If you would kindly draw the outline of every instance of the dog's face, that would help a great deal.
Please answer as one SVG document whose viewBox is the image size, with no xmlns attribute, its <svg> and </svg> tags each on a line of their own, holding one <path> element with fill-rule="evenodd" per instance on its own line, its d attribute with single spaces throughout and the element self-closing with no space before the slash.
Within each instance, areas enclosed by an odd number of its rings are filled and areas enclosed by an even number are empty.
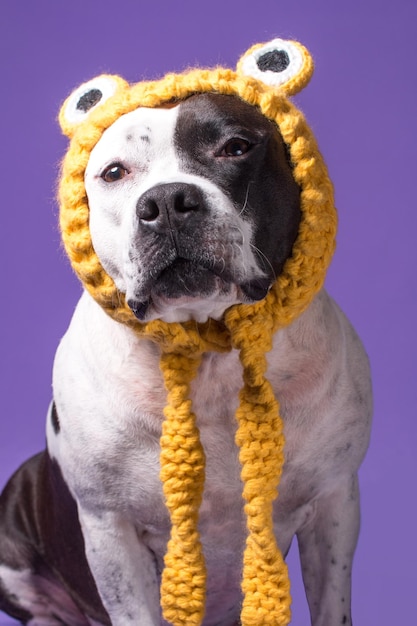
<svg viewBox="0 0 417 626">
<path fill-rule="evenodd" d="M 231 304 L 260 300 L 265 297 L 291 252 L 300 222 L 300 191 L 294 180 L 286 149 L 277 128 L 256 109 L 236 97 L 217 94 L 194 95 L 173 107 L 153 109 L 140 108 L 121 117 L 107 129 L 91 153 L 86 171 L 85 182 L 90 210 L 90 229 L 93 245 L 103 267 L 112 278 L 139 320 L 146 321 L 157 318 L 170 322 L 192 319 L 203 322 L 209 317 L 219 318 Z"/>
</svg>

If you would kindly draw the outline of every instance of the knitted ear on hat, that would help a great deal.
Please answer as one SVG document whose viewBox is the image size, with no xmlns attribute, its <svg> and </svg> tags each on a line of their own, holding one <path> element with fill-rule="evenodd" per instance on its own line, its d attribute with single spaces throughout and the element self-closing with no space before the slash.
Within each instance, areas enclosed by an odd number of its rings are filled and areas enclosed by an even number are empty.
<svg viewBox="0 0 417 626">
<path fill-rule="evenodd" d="M 257 44 L 250 48 L 240 59 L 237 66 L 237 71 L 244 75 L 250 76 L 271 87 L 279 90 L 287 96 L 294 95 L 304 88 L 311 78 L 314 68 L 312 58 L 307 49 L 298 42 L 294 41 L 287 41 L 278 38 L 264 44 Z"/>
<path fill-rule="evenodd" d="M 205 565 L 198 530 L 198 513 L 204 486 L 204 452 L 200 442 L 196 416 L 191 409 L 190 385 L 197 372 L 204 351 L 238 349 L 243 371 L 243 386 L 236 415 L 238 426 L 236 437 L 242 469 L 243 494 L 248 533 L 244 556 L 242 589 L 244 594 L 241 621 L 243 626 L 266 624 L 285 626 L 290 620 L 289 582 L 286 567 L 274 537 L 272 509 L 284 461 L 284 437 L 278 402 L 266 375 L 266 353 L 271 349 L 274 332 L 291 322 L 305 310 L 321 287 L 333 252 L 336 224 L 332 185 L 314 138 L 304 118 L 287 97 L 296 93 L 308 83 L 313 71 L 312 59 L 307 50 L 297 42 L 276 39 L 268 43 L 255 45 L 242 56 L 234 73 L 231 69 L 194 70 L 181 74 L 171 74 L 159 81 L 129 85 L 117 76 L 101 76 L 81 86 L 65 101 L 60 114 L 61 127 L 72 142 L 63 163 L 60 187 L 60 222 L 64 244 L 72 265 L 84 286 L 105 311 L 118 322 L 128 325 L 139 336 L 156 342 L 162 351 L 160 364 L 168 395 L 161 441 L 161 477 L 172 524 L 161 585 L 161 603 L 165 620 L 176 626 L 187 624 L 198 626 L 203 621 L 205 598 Z M 121 116 L 141 106 L 154 107 L 183 100 L 192 94 L 212 92 L 236 96 L 255 106 L 277 126 L 289 151 L 294 177 L 300 188 L 301 222 L 291 256 L 265 299 L 252 305 L 237 305 L 230 308 L 221 321 L 209 320 L 208 324 L 167 324 L 158 320 L 143 324 L 136 319 L 110 276 L 106 274 L 94 250 L 89 229 L 89 210 L 84 184 L 84 174 L 91 151 L 107 128 Z"/>
<path fill-rule="evenodd" d="M 67 99 L 62 106 L 59 115 L 59 122 L 62 130 L 65 135 L 72 138 L 74 133 L 81 123 L 85 121 L 97 107 L 103 107 L 106 101 L 116 93 L 124 90 L 128 87 L 128 83 L 118 76 L 106 75 L 101 75 L 79 86 Z"/>
</svg>

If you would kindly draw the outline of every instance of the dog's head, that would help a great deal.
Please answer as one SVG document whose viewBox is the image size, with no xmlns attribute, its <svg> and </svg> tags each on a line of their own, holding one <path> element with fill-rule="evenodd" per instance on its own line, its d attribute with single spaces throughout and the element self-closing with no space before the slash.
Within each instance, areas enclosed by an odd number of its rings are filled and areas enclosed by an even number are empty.
<svg viewBox="0 0 417 626">
<path fill-rule="evenodd" d="M 203 322 L 209 317 L 220 317 L 230 305 L 240 302 L 251 302 L 264 298 L 289 256 L 298 231 L 300 215 L 298 186 L 294 180 L 284 144 L 277 128 L 256 109 L 234 96 L 200 93 L 175 106 L 167 108 L 139 108 L 123 116 L 107 129 L 92 151 L 86 170 L 85 183 L 90 210 L 90 229 L 93 246 L 104 268 L 113 279 L 134 313 L 142 321 L 158 317 L 167 321 L 185 321 L 191 317 Z"/>
<path fill-rule="evenodd" d="M 286 96 L 299 90 L 309 80 L 312 70 L 311 57 L 300 44 L 278 40 L 251 49 L 241 60 L 236 73 L 226 70 L 195 70 L 185 74 L 170 75 L 155 83 L 139 83 L 131 87 L 118 77 L 102 76 L 79 87 L 64 104 L 60 116 L 63 131 L 73 139 L 65 161 L 61 186 L 61 220 L 64 242 L 75 269 L 90 292 L 115 317 L 133 316 L 142 323 L 158 318 L 167 322 L 219 319 L 231 305 L 264 300 L 291 260 L 304 266 L 312 253 L 311 241 L 304 241 L 306 232 L 315 230 L 309 213 L 313 204 L 324 217 L 318 228 L 334 231 L 334 213 L 328 176 L 307 125 Z M 326 267 L 333 247 L 332 239 L 317 253 L 318 235 L 312 235 L 315 258 L 324 254 Z"/>
</svg>

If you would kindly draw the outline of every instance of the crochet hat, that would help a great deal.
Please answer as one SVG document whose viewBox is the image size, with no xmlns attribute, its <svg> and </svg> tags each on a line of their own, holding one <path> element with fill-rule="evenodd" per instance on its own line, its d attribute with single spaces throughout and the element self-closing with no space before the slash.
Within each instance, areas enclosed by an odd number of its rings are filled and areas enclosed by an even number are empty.
<svg viewBox="0 0 417 626">
<path fill-rule="evenodd" d="M 198 512 L 203 493 L 205 460 L 195 416 L 189 399 L 190 385 L 205 352 L 239 350 L 243 379 L 238 411 L 236 439 L 242 471 L 244 508 L 247 524 L 247 539 L 243 559 L 241 623 L 245 626 L 264 624 L 285 625 L 290 621 L 290 600 L 287 570 L 273 533 L 272 509 L 284 461 L 284 436 L 278 401 L 266 376 L 266 354 L 271 348 L 274 333 L 291 322 L 305 310 L 322 286 L 334 248 L 336 221 L 332 185 L 313 136 L 303 116 L 287 98 L 307 85 L 313 71 L 313 62 L 307 50 L 297 42 L 276 39 L 268 43 L 255 45 L 242 56 L 235 71 L 223 68 L 196 69 L 179 74 L 169 74 L 160 80 L 130 85 L 118 76 L 102 75 L 80 86 L 64 103 L 59 117 L 62 130 L 71 140 L 63 165 L 59 191 L 61 228 L 64 245 L 73 267 L 87 291 L 113 319 L 128 326 L 139 336 L 157 342 L 161 351 L 160 364 L 167 391 L 167 401 L 161 441 L 161 478 L 172 525 L 161 583 L 161 601 L 164 618 L 175 626 L 201 624 L 204 616 L 206 571 L 198 530 Z M 126 303 L 125 297 L 102 267 L 93 247 L 89 227 L 89 210 L 84 183 L 84 176 L 90 153 L 103 134 L 119 117 L 140 107 L 156 107 L 181 101 L 192 95 L 207 92 L 233 95 L 258 108 L 265 117 L 275 122 L 288 150 L 293 168 L 293 175 L 300 188 L 301 216 L 298 234 L 291 255 L 267 296 L 256 304 L 241 304 L 230 307 L 221 320 L 210 320 L 206 323 L 167 323 L 157 320 L 141 324 Z"/>
</svg>

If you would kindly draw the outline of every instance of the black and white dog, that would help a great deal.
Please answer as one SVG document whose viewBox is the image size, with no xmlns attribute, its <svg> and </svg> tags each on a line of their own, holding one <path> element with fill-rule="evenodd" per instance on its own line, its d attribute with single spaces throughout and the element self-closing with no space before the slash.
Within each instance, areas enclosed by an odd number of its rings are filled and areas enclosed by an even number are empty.
<svg viewBox="0 0 417 626">
<path fill-rule="evenodd" d="M 160 612 L 159 581 L 170 525 L 159 477 L 159 440 L 166 395 L 159 367 L 159 348 L 107 316 L 87 293 L 83 294 L 56 356 L 53 379 L 54 399 L 47 419 L 47 450 L 26 462 L 9 481 L 0 499 L 0 608 L 29 626 L 129 626 L 158 626 L 163 623 Z M 103 135 L 91 153 L 85 180 L 90 209 L 90 231 L 100 261 L 139 319 L 174 321 L 218 319 L 230 305 L 263 299 L 290 254 L 300 223 L 300 199 L 287 152 L 276 126 L 251 106 L 233 96 L 201 94 L 170 107 L 155 109 L 140 108 L 119 118 Z M 277 542 L 285 555 L 295 534 L 298 538 L 304 579 L 313 626 L 351 625 L 350 598 L 351 566 L 359 528 L 359 505 L 357 471 L 367 447 L 371 415 L 371 396 L 368 363 L 359 339 L 335 302 L 322 290 L 310 306 L 291 326 L 276 333 L 267 374 L 279 399 L 285 425 L 286 461 L 274 514 Z M 209 574 L 205 626 L 231 626 L 239 623 L 241 563 L 245 533 L 239 463 L 234 440 L 237 397 L 242 384 L 237 352 L 206 354 L 192 389 L 192 399 L 207 459 L 205 493 L 200 515 L 200 530 Z"/>
</svg>

